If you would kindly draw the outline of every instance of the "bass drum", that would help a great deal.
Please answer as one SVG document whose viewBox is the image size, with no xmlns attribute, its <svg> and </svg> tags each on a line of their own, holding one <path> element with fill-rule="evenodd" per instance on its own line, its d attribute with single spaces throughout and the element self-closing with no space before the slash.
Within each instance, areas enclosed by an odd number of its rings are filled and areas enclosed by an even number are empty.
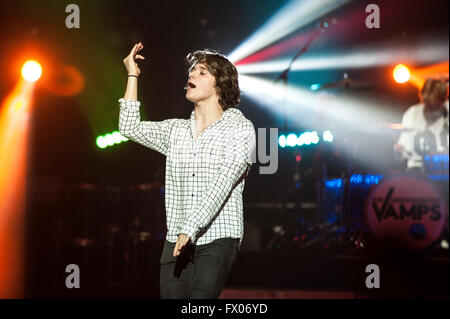
<svg viewBox="0 0 450 319">
<path fill-rule="evenodd" d="M 385 178 L 369 192 L 366 202 L 365 209 L 366 219 L 371 230 L 377 239 L 384 243 L 393 247 L 411 250 L 420 250 L 430 245 L 439 238 L 447 219 L 447 204 L 440 192 L 428 178 L 417 175 L 411 175 L 403 174 L 401 175 L 393 175 Z"/>
</svg>

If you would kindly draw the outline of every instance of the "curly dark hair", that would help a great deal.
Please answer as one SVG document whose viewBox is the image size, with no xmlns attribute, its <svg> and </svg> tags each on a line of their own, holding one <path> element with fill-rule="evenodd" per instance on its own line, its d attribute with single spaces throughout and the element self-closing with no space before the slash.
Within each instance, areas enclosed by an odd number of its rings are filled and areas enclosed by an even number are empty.
<svg viewBox="0 0 450 319">
<path fill-rule="evenodd" d="M 238 73 L 236 68 L 222 53 L 208 49 L 199 50 L 189 53 L 186 57 L 186 62 L 188 65 L 188 74 L 197 63 L 203 63 L 214 77 L 216 81 L 215 89 L 219 95 L 219 103 L 224 111 L 229 108 L 237 106 L 240 101 L 240 91 L 238 83 Z"/>
<path fill-rule="evenodd" d="M 442 80 L 439 79 L 427 78 L 419 94 L 421 101 L 426 104 L 430 104 L 434 101 L 444 103 L 448 95 L 448 89 L 446 83 Z"/>
</svg>

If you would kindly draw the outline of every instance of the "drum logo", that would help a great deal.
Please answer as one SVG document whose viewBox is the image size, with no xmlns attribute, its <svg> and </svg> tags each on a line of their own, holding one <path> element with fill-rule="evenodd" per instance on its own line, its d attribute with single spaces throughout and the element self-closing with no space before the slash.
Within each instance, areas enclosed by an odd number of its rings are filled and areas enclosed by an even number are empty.
<svg viewBox="0 0 450 319">
<path fill-rule="evenodd" d="M 381 181 L 369 194 L 366 204 L 366 218 L 373 234 L 383 243 L 388 243 L 394 247 L 410 249 L 421 249 L 433 243 L 441 234 L 447 215 L 447 211 L 445 202 L 439 190 L 434 186 L 432 182 L 420 176 L 402 174 L 391 176 Z"/>
<path fill-rule="evenodd" d="M 371 204 L 374 212 L 379 223 L 380 222 L 389 219 L 403 220 L 408 218 L 416 221 L 420 221 L 427 216 L 433 221 L 439 221 L 442 217 L 440 206 L 440 199 L 435 197 L 426 198 L 410 197 L 402 197 L 392 198 L 396 189 L 395 187 L 390 187 L 385 197 L 374 197 Z"/>
</svg>

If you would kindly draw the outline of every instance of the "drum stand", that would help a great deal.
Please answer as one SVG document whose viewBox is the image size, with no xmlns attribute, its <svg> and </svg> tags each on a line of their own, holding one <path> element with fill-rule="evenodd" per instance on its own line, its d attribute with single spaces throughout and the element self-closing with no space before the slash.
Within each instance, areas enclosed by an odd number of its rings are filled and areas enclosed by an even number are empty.
<svg viewBox="0 0 450 319">
<path fill-rule="evenodd" d="M 345 171 L 344 175 L 342 179 L 343 190 L 342 203 L 342 207 L 340 211 L 340 215 L 337 216 L 337 221 L 344 230 L 342 239 L 345 247 L 347 247 L 351 250 L 353 247 L 353 241 L 352 237 L 353 233 L 352 217 L 352 202 L 351 181 L 351 177 L 354 172 L 354 167 L 353 163 L 358 146 L 355 143 L 351 154 L 352 158 L 348 159 L 348 164 Z"/>
</svg>

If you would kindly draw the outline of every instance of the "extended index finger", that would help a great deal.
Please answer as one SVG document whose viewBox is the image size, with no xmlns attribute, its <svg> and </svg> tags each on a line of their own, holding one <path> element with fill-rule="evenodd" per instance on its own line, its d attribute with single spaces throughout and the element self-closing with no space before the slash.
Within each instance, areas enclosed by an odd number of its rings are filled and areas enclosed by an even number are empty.
<svg viewBox="0 0 450 319">
<path fill-rule="evenodd" d="M 130 53 L 130 55 L 134 55 L 134 52 L 138 44 L 135 44 L 131 50 Z"/>
</svg>

